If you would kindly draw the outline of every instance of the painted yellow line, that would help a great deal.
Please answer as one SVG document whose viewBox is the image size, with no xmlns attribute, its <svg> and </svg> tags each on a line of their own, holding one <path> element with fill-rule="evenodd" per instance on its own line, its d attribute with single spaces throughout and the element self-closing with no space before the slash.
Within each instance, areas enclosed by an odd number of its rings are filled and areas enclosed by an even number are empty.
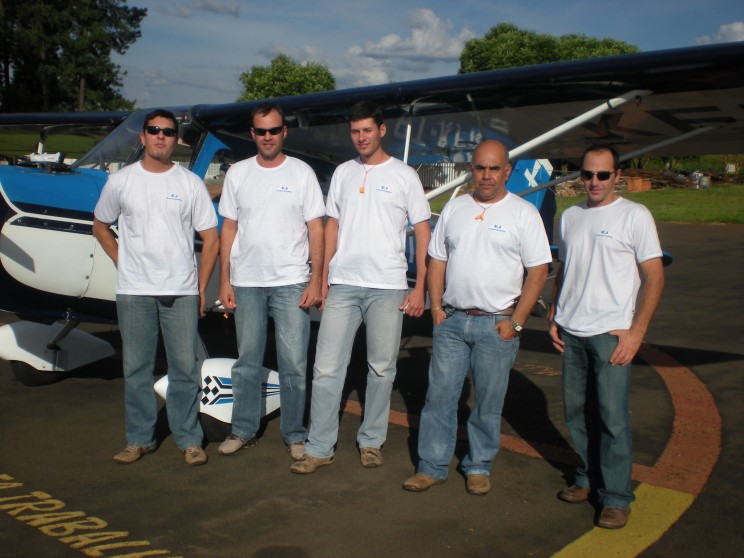
<svg viewBox="0 0 744 558">
<path fill-rule="evenodd" d="M 635 491 L 637 499 L 631 506 L 632 511 L 625 529 L 609 530 L 596 527 L 553 555 L 554 558 L 595 558 L 599 556 L 606 558 L 632 558 L 638 555 L 661 538 L 668 530 L 691 505 L 695 498 L 694 495 L 664 488 L 655 487 L 647 484 L 640 484 Z"/>
</svg>

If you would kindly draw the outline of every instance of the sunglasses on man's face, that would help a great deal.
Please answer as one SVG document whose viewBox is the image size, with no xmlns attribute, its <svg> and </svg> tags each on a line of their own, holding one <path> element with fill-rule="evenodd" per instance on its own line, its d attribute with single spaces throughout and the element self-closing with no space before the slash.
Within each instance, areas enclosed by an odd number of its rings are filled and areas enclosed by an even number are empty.
<svg viewBox="0 0 744 558">
<path fill-rule="evenodd" d="M 609 179 L 613 175 L 615 171 L 602 171 L 594 172 L 586 170 L 581 170 L 580 174 L 582 179 L 588 181 L 592 180 L 595 175 L 599 181 L 605 181 Z"/>
<path fill-rule="evenodd" d="M 173 128 L 162 128 L 158 126 L 146 126 L 145 130 L 148 134 L 153 135 L 157 135 L 161 132 L 167 137 L 175 137 L 177 134 L 177 130 Z"/>
<path fill-rule="evenodd" d="M 279 127 L 267 128 L 253 128 L 254 135 L 261 137 L 265 136 L 267 132 L 273 136 L 278 135 L 283 132 L 284 126 L 277 126 Z"/>
</svg>

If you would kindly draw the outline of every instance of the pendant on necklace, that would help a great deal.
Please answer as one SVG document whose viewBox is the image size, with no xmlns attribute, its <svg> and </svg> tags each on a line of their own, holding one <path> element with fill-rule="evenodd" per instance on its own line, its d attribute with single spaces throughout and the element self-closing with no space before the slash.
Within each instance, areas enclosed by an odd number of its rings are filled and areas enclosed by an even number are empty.
<svg viewBox="0 0 744 558">
<path fill-rule="evenodd" d="M 361 187 L 360 185 L 359 192 L 360 194 L 364 194 L 365 193 L 365 189 L 363 184 Z"/>
<path fill-rule="evenodd" d="M 484 219 L 484 215 L 483 213 L 481 214 L 476 216 L 475 219 L 476 220 L 483 221 Z"/>
</svg>

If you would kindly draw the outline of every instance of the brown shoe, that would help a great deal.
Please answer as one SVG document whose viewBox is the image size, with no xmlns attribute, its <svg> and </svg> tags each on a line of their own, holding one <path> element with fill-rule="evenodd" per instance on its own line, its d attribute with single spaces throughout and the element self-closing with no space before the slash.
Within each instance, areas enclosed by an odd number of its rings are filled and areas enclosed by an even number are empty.
<svg viewBox="0 0 744 558">
<path fill-rule="evenodd" d="M 187 464 L 193 466 L 197 466 L 205 464 L 208 460 L 206 452 L 202 448 L 198 446 L 194 446 L 183 450 L 184 460 Z"/>
<path fill-rule="evenodd" d="M 628 509 L 612 507 L 603 507 L 600 517 L 597 523 L 598 527 L 606 529 L 619 529 L 624 527 L 627 523 L 630 510 Z"/>
<path fill-rule="evenodd" d="M 590 493 L 590 489 L 576 485 L 563 489 L 558 493 L 557 497 L 564 502 L 573 503 L 579 503 L 587 501 Z"/>
<path fill-rule="evenodd" d="M 383 465 L 383 461 L 381 449 L 369 447 L 365 447 L 360 449 L 360 457 L 361 465 L 366 468 L 374 468 L 379 467 Z"/>
<path fill-rule="evenodd" d="M 127 445 L 124 449 L 113 457 L 114 462 L 121 464 L 132 464 L 146 454 L 152 453 L 157 449 L 155 445 L 146 447 L 133 445 Z"/>
<path fill-rule="evenodd" d="M 432 486 L 444 483 L 447 479 L 437 479 L 421 473 L 417 473 L 405 481 L 402 485 L 403 489 L 414 492 L 421 492 L 426 490 Z"/>
<path fill-rule="evenodd" d="M 300 459 L 291 465 L 290 470 L 292 473 L 301 474 L 309 474 L 315 472 L 319 467 L 332 464 L 334 460 L 334 455 L 327 458 L 321 458 L 313 456 L 309 454 L 304 454 Z"/>
<path fill-rule="evenodd" d="M 480 474 L 472 474 L 467 476 L 466 491 L 472 495 L 486 495 L 490 490 L 490 481 L 488 476 Z"/>
</svg>

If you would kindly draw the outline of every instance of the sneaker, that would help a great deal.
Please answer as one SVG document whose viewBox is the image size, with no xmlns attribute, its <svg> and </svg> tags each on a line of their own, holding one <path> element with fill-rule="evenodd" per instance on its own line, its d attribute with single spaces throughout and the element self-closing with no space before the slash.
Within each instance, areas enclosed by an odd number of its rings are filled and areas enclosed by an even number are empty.
<svg viewBox="0 0 744 558">
<path fill-rule="evenodd" d="M 113 457 L 114 462 L 121 464 L 131 464 L 138 460 L 144 455 L 154 452 L 157 448 L 155 445 L 151 446 L 145 446 L 127 445 L 124 449 Z"/>
<path fill-rule="evenodd" d="M 422 492 L 428 489 L 432 486 L 444 483 L 447 479 L 439 479 L 431 477 L 422 473 L 417 473 L 405 481 L 402 485 L 403 489 L 414 492 Z"/>
<path fill-rule="evenodd" d="M 231 433 L 220 445 L 218 448 L 218 453 L 222 455 L 234 455 L 244 447 L 249 446 L 254 446 L 258 443 L 256 438 L 246 439 Z"/>
<path fill-rule="evenodd" d="M 474 495 L 486 495 L 490 490 L 490 481 L 488 475 L 476 474 L 467 475 L 466 489 L 469 494 Z"/>
<path fill-rule="evenodd" d="M 366 468 L 374 468 L 379 467 L 383 465 L 383 461 L 381 449 L 369 447 L 365 447 L 360 449 L 360 457 L 361 465 Z"/>
<path fill-rule="evenodd" d="M 315 472 L 319 467 L 332 464 L 334 460 L 334 455 L 327 458 L 320 458 L 305 453 L 299 460 L 292 464 L 290 471 L 297 474 L 309 474 Z"/>
<path fill-rule="evenodd" d="M 287 449 L 291 456 L 294 461 L 299 461 L 303 457 L 305 448 L 305 442 L 294 442 L 287 445 Z"/>
<path fill-rule="evenodd" d="M 630 509 L 611 507 L 604 507 L 601 512 L 597 525 L 598 527 L 606 529 L 619 529 L 624 527 L 627 523 Z"/>
<path fill-rule="evenodd" d="M 194 447 L 190 447 L 183 450 L 184 459 L 187 464 L 193 466 L 204 465 L 207 461 L 207 454 L 201 447 L 195 446 Z"/>
<path fill-rule="evenodd" d="M 562 489 L 557 496 L 562 501 L 570 503 L 581 503 L 588 500 L 590 493 L 590 489 L 579 485 L 574 485 L 570 487 Z"/>
</svg>

